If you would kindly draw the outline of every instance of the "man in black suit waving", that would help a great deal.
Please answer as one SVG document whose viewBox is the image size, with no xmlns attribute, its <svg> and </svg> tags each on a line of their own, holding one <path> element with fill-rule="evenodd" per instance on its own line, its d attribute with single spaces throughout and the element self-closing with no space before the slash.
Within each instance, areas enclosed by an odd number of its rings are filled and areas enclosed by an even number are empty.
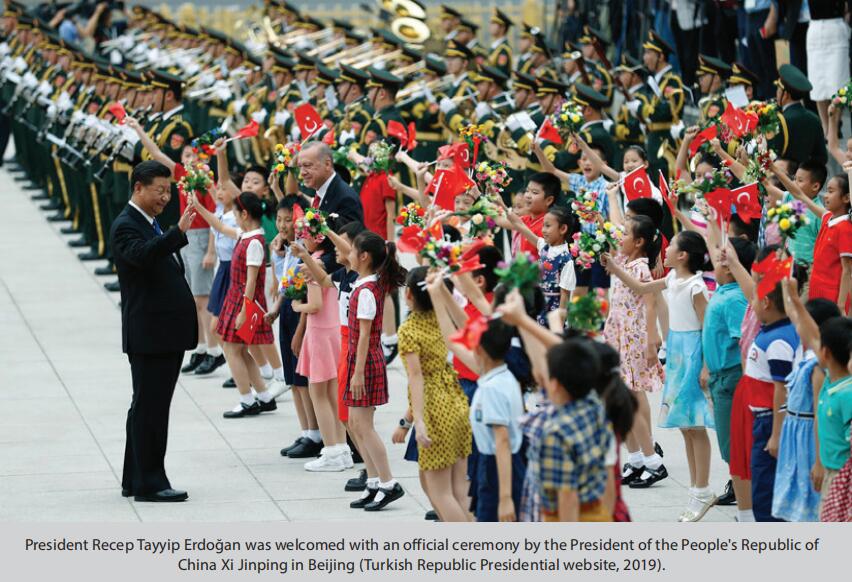
<svg viewBox="0 0 852 582">
<path fill-rule="evenodd" d="M 126 445 L 121 493 L 126 497 L 133 495 L 136 501 L 185 501 L 188 497 L 186 492 L 172 489 L 164 469 L 170 405 L 185 351 L 193 348 L 197 342 L 197 320 L 193 297 L 185 279 L 179 249 L 189 243 L 185 234 L 195 216 L 190 204 L 177 225 L 164 233 L 156 219 L 171 198 L 171 171 L 164 165 L 154 160 L 137 164 L 131 175 L 132 198 L 113 223 L 110 235 L 121 292 L 122 318 L 122 346 L 129 359 L 132 377 L 133 395 L 126 426 Z"/>
<path fill-rule="evenodd" d="M 359 196 L 334 170 L 331 148 L 321 142 L 310 142 L 303 147 L 298 156 L 298 163 L 301 179 L 307 187 L 315 191 L 315 195 L 309 202 L 310 206 L 328 214 L 338 214 L 337 224 L 342 225 L 355 220 L 364 223 L 363 208 Z"/>
</svg>

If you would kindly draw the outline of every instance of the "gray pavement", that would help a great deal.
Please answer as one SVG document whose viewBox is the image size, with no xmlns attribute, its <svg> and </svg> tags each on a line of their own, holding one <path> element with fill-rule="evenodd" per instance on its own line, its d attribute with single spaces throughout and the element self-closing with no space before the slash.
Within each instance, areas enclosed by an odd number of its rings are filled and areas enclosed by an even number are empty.
<svg viewBox="0 0 852 582">
<path fill-rule="evenodd" d="M 31 522 L 208 521 L 420 521 L 430 504 L 419 486 L 416 464 L 403 461 L 404 446 L 390 444 L 391 433 L 407 404 L 405 374 L 398 359 L 390 368 L 391 401 L 376 414 L 378 431 L 385 437 L 394 474 L 406 489 L 406 496 L 377 515 L 349 509 L 352 494 L 343 491 L 344 481 L 356 473 L 308 474 L 299 461 L 282 458 L 278 450 L 293 441 L 299 429 L 289 394 L 279 399 L 279 411 L 248 419 L 224 420 L 220 414 L 236 403 L 236 392 L 219 387 L 228 376 L 225 366 L 210 377 L 182 376 L 172 403 L 167 469 L 174 487 L 189 490 L 190 501 L 179 504 L 144 504 L 120 497 L 125 417 L 131 393 L 129 364 L 121 352 L 119 295 L 106 292 L 92 270 L 103 262 L 80 263 L 56 223 L 52 224 L 4 170 L 0 170 L 0 188 L 5 218 L 0 237 L 0 407 L 0 521 Z M 635 521 L 674 521 L 686 503 L 688 474 L 681 436 L 675 431 L 661 431 L 655 436 L 666 451 L 665 461 L 671 477 L 648 490 L 624 492 Z M 727 469 L 714 452 L 711 485 L 720 491 L 727 479 Z M 733 521 L 734 508 L 713 508 L 704 520 Z"/>
</svg>

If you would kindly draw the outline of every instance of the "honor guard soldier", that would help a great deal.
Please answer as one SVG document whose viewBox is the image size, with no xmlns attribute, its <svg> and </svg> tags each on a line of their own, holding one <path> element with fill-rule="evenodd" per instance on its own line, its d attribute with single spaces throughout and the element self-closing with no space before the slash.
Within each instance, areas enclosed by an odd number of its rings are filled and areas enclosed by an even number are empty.
<svg viewBox="0 0 852 582">
<path fill-rule="evenodd" d="M 508 78 L 502 70 L 485 64 L 479 71 L 472 73 L 472 78 L 477 88 L 477 101 L 474 111 L 474 116 L 477 125 L 482 126 L 484 134 L 492 141 L 496 140 L 495 129 L 496 125 L 508 111 L 506 105 L 508 101 L 504 99 L 502 103 L 496 103 L 495 99 L 504 94 L 508 83 Z"/>
<path fill-rule="evenodd" d="M 404 120 L 396 105 L 396 95 L 404 82 L 401 78 L 386 71 L 370 67 L 369 70 L 370 78 L 366 85 L 367 91 L 367 100 L 374 112 L 369 123 L 362 130 L 359 142 L 360 146 L 368 146 L 374 141 L 388 138 L 387 129 L 388 122 L 393 120 L 403 124 Z M 366 154 L 366 147 L 362 153 Z"/>
<path fill-rule="evenodd" d="M 537 33 L 538 29 L 522 21 L 522 29 L 519 35 L 518 54 L 517 62 L 515 64 L 514 70 L 524 73 L 527 73 L 531 63 L 533 42 L 535 33 Z"/>
<path fill-rule="evenodd" d="M 625 101 L 620 107 L 615 120 L 614 135 L 617 146 L 615 163 L 614 168 L 620 168 L 624 150 L 631 146 L 641 146 L 644 152 L 645 140 L 639 115 L 644 107 L 650 103 L 652 94 L 645 81 L 647 72 L 639 61 L 626 53 L 622 57 L 622 63 L 616 67 L 617 80 L 625 97 Z"/>
<path fill-rule="evenodd" d="M 611 103 L 613 96 L 613 89 L 614 85 L 611 70 L 611 66 L 606 56 L 606 50 L 609 40 L 599 31 L 585 24 L 583 32 L 578 40 L 587 68 L 591 83 L 583 82 L 607 97 Z"/>
<path fill-rule="evenodd" d="M 685 100 L 684 86 L 680 77 L 674 73 L 667 59 L 673 52 L 673 48 L 655 32 L 651 31 L 648 39 L 643 45 L 643 63 L 649 74 L 647 82 L 652 91 L 653 96 L 650 103 L 644 106 L 641 114 L 646 130 L 646 150 L 653 176 L 659 170 L 663 171 L 665 176 L 669 176 L 673 169 L 675 150 L 675 139 L 672 135 L 672 128 L 679 123 Z"/>
<path fill-rule="evenodd" d="M 438 158 L 438 148 L 447 142 L 444 138 L 444 129 L 440 121 L 441 113 L 438 103 L 445 95 L 439 91 L 441 80 L 447 73 L 447 68 L 445 62 L 437 57 L 427 54 L 424 58 L 425 67 L 422 72 L 422 79 L 414 82 L 413 94 L 402 101 L 412 101 L 404 106 L 403 114 L 409 110 L 411 118 L 405 121 L 414 121 L 415 125 L 417 145 L 410 153 L 412 158 L 421 162 L 430 162 Z"/>
<path fill-rule="evenodd" d="M 754 87 L 758 82 L 758 76 L 752 72 L 739 62 L 735 62 L 731 68 L 731 74 L 727 82 L 729 88 L 733 88 L 738 86 L 742 86 L 750 103 L 753 99 L 754 95 Z"/>
<path fill-rule="evenodd" d="M 451 41 L 455 40 L 462 17 L 461 13 L 454 8 L 445 4 L 440 4 L 440 16 L 441 28 L 444 34 L 444 41 L 447 45 Z"/>
<path fill-rule="evenodd" d="M 567 90 L 567 86 L 559 81 L 546 78 L 537 78 L 536 95 L 539 107 L 531 116 L 535 129 L 531 132 L 527 132 L 517 143 L 526 150 L 529 150 L 527 168 L 528 175 L 542 170 L 541 164 L 538 158 L 532 150 L 532 145 L 525 140 L 537 140 L 546 157 L 558 168 L 567 171 L 573 170 L 571 156 L 556 144 L 546 140 L 542 140 L 537 136 L 537 132 L 547 117 L 559 111 L 565 99 L 564 96 Z"/>
<path fill-rule="evenodd" d="M 479 26 L 469 20 L 462 18 L 454 40 L 458 43 L 465 44 L 469 50 L 474 54 L 469 67 L 474 70 L 486 62 L 488 57 L 488 50 L 482 46 L 477 37 Z"/>
<path fill-rule="evenodd" d="M 440 111 L 439 118 L 442 124 L 447 130 L 451 139 L 457 135 L 460 124 L 468 118 L 462 113 L 460 107 L 463 102 L 470 102 L 475 96 L 475 88 L 469 77 L 468 66 L 473 58 L 473 53 L 463 44 L 451 40 L 444 54 L 448 75 L 452 76 L 450 86 L 447 91 L 447 95 L 439 101 Z"/>
<path fill-rule="evenodd" d="M 822 125 L 817 115 L 804 107 L 803 101 L 807 98 L 812 88 L 811 83 L 801 70 L 789 63 L 779 67 L 779 78 L 775 81 L 776 89 L 776 101 L 780 109 L 780 132 L 769 141 L 770 148 L 776 152 L 780 158 L 792 160 L 799 164 L 809 160 L 826 165 L 828 157 Z"/>
<path fill-rule="evenodd" d="M 706 55 L 699 55 L 699 64 L 697 72 L 698 88 L 702 95 L 698 103 L 701 114 L 700 121 L 707 121 L 720 115 L 725 111 L 726 101 L 723 94 L 725 81 L 731 74 L 731 67 L 719 59 Z"/>
<path fill-rule="evenodd" d="M 489 30 L 492 40 L 487 59 L 489 65 L 502 71 L 507 78 L 511 73 L 512 65 L 513 61 L 512 56 L 512 49 L 507 39 L 509 31 L 513 25 L 513 22 L 507 15 L 497 8 L 494 8 L 494 11 L 490 19 Z"/>
<path fill-rule="evenodd" d="M 588 144 L 598 146 L 602 151 L 606 162 L 611 168 L 614 164 L 616 148 L 615 141 L 609 129 L 611 122 L 605 119 L 603 112 L 610 102 L 603 94 L 586 85 L 578 84 L 575 89 L 573 100 L 583 107 L 584 124 L 580 127 L 579 134 Z M 575 159 L 580 160 L 578 152 Z"/>
<path fill-rule="evenodd" d="M 559 77 L 552 65 L 552 52 L 543 34 L 540 32 L 534 35 L 531 50 L 532 55 L 524 72 L 536 78 L 547 78 L 555 80 Z"/>
<path fill-rule="evenodd" d="M 343 107 L 343 117 L 337 125 L 338 134 L 335 139 L 339 145 L 346 145 L 359 139 L 361 132 L 370 122 L 373 111 L 367 100 L 366 86 L 370 78 L 368 74 L 360 70 L 345 64 L 341 64 L 340 74 L 337 78 L 337 91 L 338 97 Z"/>
</svg>

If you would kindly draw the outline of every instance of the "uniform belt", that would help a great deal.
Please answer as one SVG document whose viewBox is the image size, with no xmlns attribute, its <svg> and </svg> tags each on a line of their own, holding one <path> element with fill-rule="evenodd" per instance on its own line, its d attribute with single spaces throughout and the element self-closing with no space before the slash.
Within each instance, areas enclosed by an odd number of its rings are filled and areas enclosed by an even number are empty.
<svg viewBox="0 0 852 582">
<path fill-rule="evenodd" d="M 670 130 L 674 124 L 671 122 L 658 122 L 656 123 L 651 123 L 646 126 L 647 131 L 661 131 Z"/>
<path fill-rule="evenodd" d="M 113 172 L 120 173 L 125 173 L 130 174 L 134 170 L 131 164 L 119 161 L 115 161 L 113 164 Z"/>
<path fill-rule="evenodd" d="M 815 418 L 814 413 L 799 412 L 788 410 L 786 410 L 786 415 L 800 418 L 807 419 L 811 419 Z"/>
<path fill-rule="evenodd" d="M 443 134 L 442 132 L 425 132 L 417 131 L 416 136 L 417 140 L 428 141 L 444 141 Z"/>
</svg>

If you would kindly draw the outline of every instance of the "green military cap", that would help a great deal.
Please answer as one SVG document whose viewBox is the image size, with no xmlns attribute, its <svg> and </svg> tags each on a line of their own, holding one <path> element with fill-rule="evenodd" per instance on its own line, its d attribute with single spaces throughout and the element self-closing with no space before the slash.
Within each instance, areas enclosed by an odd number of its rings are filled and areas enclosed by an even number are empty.
<svg viewBox="0 0 852 582">
<path fill-rule="evenodd" d="M 642 45 L 644 49 L 655 51 L 660 53 L 666 57 L 674 51 L 670 44 L 660 37 L 655 31 L 651 30 L 649 33 L 649 39 Z"/>
<path fill-rule="evenodd" d="M 793 65 L 789 64 L 784 64 L 779 69 L 779 78 L 776 83 L 786 91 L 794 98 L 804 98 L 814 88 L 805 74 L 799 69 Z"/>
<path fill-rule="evenodd" d="M 317 72 L 316 83 L 323 85 L 329 85 L 333 84 L 338 77 L 338 73 L 335 71 L 319 62 L 316 64 Z"/>
<path fill-rule="evenodd" d="M 248 48 L 241 42 L 233 38 L 228 37 L 228 43 L 225 49 L 226 51 L 231 53 L 240 55 L 246 58 L 250 52 Z"/>
<path fill-rule="evenodd" d="M 404 46 L 402 49 L 402 53 L 400 57 L 400 61 L 404 61 L 408 64 L 412 64 L 418 62 L 423 59 L 423 54 L 422 52 L 410 47 Z"/>
<path fill-rule="evenodd" d="M 23 30 L 30 30 L 33 26 L 33 20 L 30 16 L 23 14 L 18 14 L 17 19 L 16 28 Z"/>
<path fill-rule="evenodd" d="M 136 71 L 132 71 L 125 69 L 124 71 L 125 81 L 125 85 L 129 88 L 140 88 L 146 85 L 146 79 L 141 73 Z"/>
<path fill-rule="evenodd" d="M 728 84 L 732 86 L 743 85 L 753 86 L 759 81 L 758 76 L 739 62 L 735 62 L 732 66 L 732 70 L 731 75 L 728 79 Z"/>
<path fill-rule="evenodd" d="M 570 40 L 566 40 L 564 46 L 562 54 L 562 58 L 568 60 L 575 60 L 582 59 L 582 53 L 579 47 Z"/>
<path fill-rule="evenodd" d="M 349 22 L 344 20 L 338 19 L 332 19 L 332 27 L 336 32 L 340 32 L 345 33 L 345 32 L 353 30 L 354 26 Z"/>
<path fill-rule="evenodd" d="M 536 91 L 537 87 L 537 83 L 535 78 L 528 74 L 517 71 L 514 74 L 512 88 L 516 90 L 519 89 L 524 89 L 530 91 Z"/>
<path fill-rule="evenodd" d="M 546 37 L 540 32 L 533 35 L 533 46 L 529 49 L 533 52 L 543 53 L 547 58 L 552 58 L 551 49 L 547 42 Z"/>
<path fill-rule="evenodd" d="M 298 20 L 298 25 L 311 31 L 318 31 L 322 30 L 326 28 L 326 24 L 316 18 L 309 16 L 303 16 Z"/>
<path fill-rule="evenodd" d="M 721 77 L 727 77 L 731 72 L 731 67 L 723 61 L 717 58 L 711 56 L 699 54 L 698 75 L 706 74 L 717 75 Z"/>
<path fill-rule="evenodd" d="M 457 18 L 461 19 L 462 15 L 459 11 L 452 7 L 445 4 L 440 4 L 440 14 L 441 18 Z"/>
<path fill-rule="evenodd" d="M 549 94 L 561 94 L 568 90 L 568 86 L 567 85 L 559 81 L 544 77 L 540 77 L 536 79 L 537 83 L 536 92 L 537 96 L 545 96 Z"/>
<path fill-rule="evenodd" d="M 344 31 L 344 34 L 347 40 L 355 41 L 355 44 L 360 44 L 368 40 L 369 36 L 363 33 L 358 31 L 353 28 L 349 30 Z"/>
<path fill-rule="evenodd" d="M 296 65 L 296 61 L 288 55 L 278 51 L 272 51 L 271 55 L 273 58 L 272 70 L 277 72 L 288 71 L 293 71 Z"/>
<path fill-rule="evenodd" d="M 584 25 L 582 33 L 577 41 L 581 44 L 594 44 L 596 42 L 604 46 L 608 45 L 610 43 L 609 39 L 598 30 L 588 25 Z"/>
<path fill-rule="evenodd" d="M 537 27 L 529 24 L 525 22 L 522 22 L 522 30 L 520 34 L 521 37 L 533 38 L 534 35 L 540 32 L 540 29 Z"/>
<path fill-rule="evenodd" d="M 379 44 L 384 48 L 388 50 L 395 50 L 399 48 L 403 45 L 403 41 L 391 32 L 388 30 L 375 28 L 377 29 L 373 29 L 374 34 L 372 38 L 372 41 Z"/>
<path fill-rule="evenodd" d="M 638 59 L 627 53 L 623 53 L 621 61 L 619 65 L 615 67 L 615 72 L 623 72 L 640 73 L 645 72 L 643 64 Z"/>
<path fill-rule="evenodd" d="M 277 6 L 281 10 L 287 13 L 295 15 L 299 15 L 299 11 L 294 5 L 289 2 L 285 0 L 273 0 L 273 4 Z"/>
<path fill-rule="evenodd" d="M 251 52 L 247 51 L 246 53 L 243 53 L 244 58 L 253 65 L 258 68 L 263 67 L 263 61 L 261 57 Z"/>
<path fill-rule="evenodd" d="M 183 85 L 183 80 L 179 77 L 169 72 L 157 69 L 152 69 L 149 78 L 150 83 L 154 88 L 169 89 L 177 93 L 181 92 Z"/>
<path fill-rule="evenodd" d="M 490 19 L 490 21 L 504 26 L 507 30 L 513 26 L 513 21 L 503 12 L 498 8 L 495 7 Z"/>
<path fill-rule="evenodd" d="M 573 99 L 576 103 L 597 109 L 601 109 L 605 107 L 610 103 L 607 97 L 594 89 L 581 83 L 577 83 L 574 88 L 575 94 Z"/>
<path fill-rule="evenodd" d="M 380 87 L 395 92 L 401 87 L 404 82 L 403 79 L 387 71 L 370 66 L 368 70 L 370 77 L 366 85 L 367 88 L 376 87 Z"/>
<path fill-rule="evenodd" d="M 459 26 L 459 30 L 466 30 L 475 35 L 478 33 L 479 25 L 467 19 L 461 18 Z"/>
<path fill-rule="evenodd" d="M 346 64 L 340 64 L 341 69 L 337 81 L 340 82 L 346 82 L 356 84 L 363 88 L 365 87 L 370 78 L 368 74 L 361 70 Z"/>
<path fill-rule="evenodd" d="M 456 57 L 468 60 L 475 58 L 473 53 L 465 44 L 450 40 L 444 54 L 445 58 Z"/>
<path fill-rule="evenodd" d="M 446 63 L 435 55 L 427 54 L 424 58 L 425 65 L 427 69 L 435 73 L 439 76 L 442 76 L 446 74 L 447 70 Z"/>
<path fill-rule="evenodd" d="M 199 30 L 188 25 L 180 24 L 178 28 L 181 34 L 185 38 L 194 38 L 199 36 Z"/>
<path fill-rule="evenodd" d="M 5 4 L 4 9 L 4 16 L 15 16 L 20 15 L 26 12 L 26 7 L 22 4 L 18 2 L 12 0 L 8 0 Z"/>
<path fill-rule="evenodd" d="M 311 70 L 316 69 L 317 61 L 315 58 L 309 55 L 304 52 L 299 52 L 297 61 L 293 71 L 298 71 Z"/>
<path fill-rule="evenodd" d="M 45 37 L 41 44 L 42 44 L 43 49 L 50 50 L 55 50 L 60 48 L 61 42 L 59 36 L 54 32 L 50 30 L 45 31 Z"/>
<path fill-rule="evenodd" d="M 503 71 L 489 65 L 482 65 L 479 70 L 471 74 L 471 79 L 475 82 L 490 81 L 503 88 L 507 85 L 508 77 Z"/>
<path fill-rule="evenodd" d="M 293 58 L 293 54 L 287 49 L 281 46 L 273 44 L 268 45 L 268 50 L 274 55 L 279 55 L 284 57 Z"/>
</svg>

